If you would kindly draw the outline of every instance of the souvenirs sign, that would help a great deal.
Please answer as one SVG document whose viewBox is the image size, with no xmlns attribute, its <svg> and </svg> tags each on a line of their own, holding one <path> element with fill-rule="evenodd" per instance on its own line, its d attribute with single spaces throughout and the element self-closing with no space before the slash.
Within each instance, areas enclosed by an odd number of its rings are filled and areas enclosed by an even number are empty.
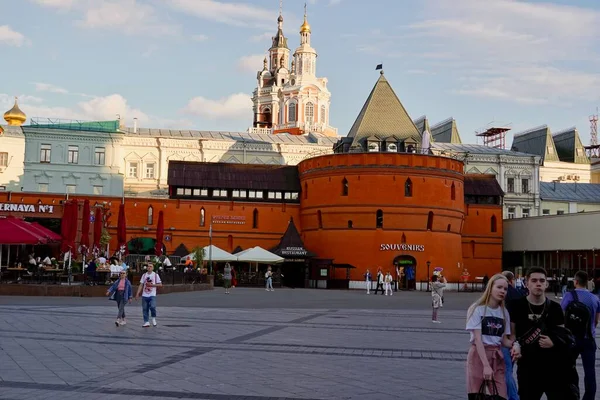
<svg viewBox="0 0 600 400">
<path fill-rule="evenodd" d="M 423 245 L 409 244 L 381 244 L 380 247 L 380 251 L 405 251 L 424 252 L 425 250 L 425 246 Z"/>
<path fill-rule="evenodd" d="M 35 205 L 31 204 L 24 204 L 4 203 L 0 203 L 0 211 L 11 212 L 34 213 L 42 213 L 53 214 L 54 205 L 47 205 L 39 204 Z"/>
<path fill-rule="evenodd" d="M 213 224 L 234 224 L 241 225 L 246 223 L 246 217 L 244 216 L 233 216 L 219 215 L 215 215 L 213 216 L 212 216 L 211 220 Z"/>
</svg>

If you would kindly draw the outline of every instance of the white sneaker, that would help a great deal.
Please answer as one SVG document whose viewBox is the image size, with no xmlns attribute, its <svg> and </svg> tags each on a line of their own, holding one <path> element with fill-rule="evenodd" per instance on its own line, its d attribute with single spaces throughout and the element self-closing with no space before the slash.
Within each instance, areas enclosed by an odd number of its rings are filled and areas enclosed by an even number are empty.
<svg viewBox="0 0 600 400">
<path fill-rule="evenodd" d="M 150 323 L 148 322 L 146 322 L 141 326 L 146 327 L 150 327 Z"/>
<path fill-rule="evenodd" d="M 121 325 L 126 325 L 126 320 L 122 320 L 121 323 Z"/>
<path fill-rule="evenodd" d="M 152 324 L 153 326 L 157 326 L 156 318 L 152 318 Z"/>
<path fill-rule="evenodd" d="M 436 320 L 432 320 L 433 323 L 437 323 L 438 324 L 442 322 L 437 320 Z"/>
</svg>

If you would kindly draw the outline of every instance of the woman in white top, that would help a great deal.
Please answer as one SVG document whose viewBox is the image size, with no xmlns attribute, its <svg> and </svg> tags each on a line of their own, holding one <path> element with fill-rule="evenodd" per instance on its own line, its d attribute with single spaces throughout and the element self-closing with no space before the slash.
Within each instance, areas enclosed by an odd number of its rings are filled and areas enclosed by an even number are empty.
<svg viewBox="0 0 600 400">
<path fill-rule="evenodd" d="M 385 295 L 388 295 L 388 291 L 390 296 L 392 295 L 392 291 L 391 284 L 393 280 L 393 279 L 389 271 L 388 271 L 385 276 L 385 281 L 384 279 L 385 285 Z"/>
<path fill-rule="evenodd" d="M 508 280 L 501 274 L 496 274 L 489 281 L 483 294 L 468 310 L 466 328 L 470 333 L 470 347 L 467 359 L 467 391 L 469 399 L 479 398 L 478 394 L 486 381 L 489 394 L 497 394 L 499 399 L 507 399 L 507 393 L 505 374 L 505 365 L 501 345 L 510 348 L 513 344 L 509 337 L 511 333 L 509 312 L 505 309 L 504 302 L 508 288 Z"/>
</svg>

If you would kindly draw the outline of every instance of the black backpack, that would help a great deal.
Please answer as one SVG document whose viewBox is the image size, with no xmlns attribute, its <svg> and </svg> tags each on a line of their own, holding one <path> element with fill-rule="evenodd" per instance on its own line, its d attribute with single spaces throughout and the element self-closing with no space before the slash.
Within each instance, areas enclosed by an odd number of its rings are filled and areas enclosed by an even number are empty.
<svg viewBox="0 0 600 400">
<path fill-rule="evenodd" d="M 591 326 L 591 314 L 589 308 L 583 303 L 579 301 L 576 290 L 570 291 L 574 299 L 567 306 L 565 312 L 565 327 L 569 329 L 576 338 L 584 338 L 587 336 L 591 337 L 592 333 Z"/>
</svg>

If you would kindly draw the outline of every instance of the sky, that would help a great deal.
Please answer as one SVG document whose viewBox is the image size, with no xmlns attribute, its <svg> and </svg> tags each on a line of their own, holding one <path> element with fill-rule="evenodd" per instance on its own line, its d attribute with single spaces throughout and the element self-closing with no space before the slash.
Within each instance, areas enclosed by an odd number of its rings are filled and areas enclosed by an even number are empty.
<svg viewBox="0 0 600 400">
<path fill-rule="evenodd" d="M 312 31 L 311 44 L 318 51 L 317 76 L 327 77 L 331 96 L 330 124 L 346 135 L 379 75 L 375 65 L 383 64 L 384 73 L 412 118 L 427 115 L 432 125 L 453 116 L 465 143 L 476 143 L 475 132 L 491 124 L 513 127 L 506 144 L 512 143 L 512 134 L 547 123 L 554 132 L 576 126 L 585 144 L 589 143 L 589 118 L 600 104 L 600 3 L 596 0 L 548 0 L 544 1 L 490 0 L 308 0 L 307 9 Z M 17 95 L 22 109 L 29 117 L 99 120 L 114 119 L 118 113 L 129 127 L 137 116 L 139 127 L 231 131 L 245 131 L 252 125 L 251 95 L 264 57 L 277 30 L 278 0 L 0 0 L 0 109 L 8 110 Z M 304 7 L 304 0 L 283 0 L 284 33 L 292 52 L 298 45 Z"/>
</svg>

